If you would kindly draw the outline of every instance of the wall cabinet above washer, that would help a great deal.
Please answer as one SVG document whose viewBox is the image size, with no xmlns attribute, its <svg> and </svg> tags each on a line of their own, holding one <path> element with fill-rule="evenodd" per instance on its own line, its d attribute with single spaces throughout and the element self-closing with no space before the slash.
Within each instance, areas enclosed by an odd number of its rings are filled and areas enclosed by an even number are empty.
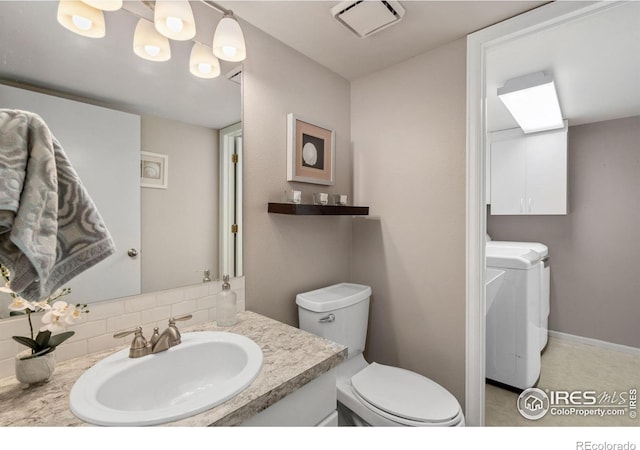
<svg viewBox="0 0 640 450">
<path fill-rule="evenodd" d="M 487 196 L 490 200 L 492 215 L 567 215 L 567 124 L 565 120 L 565 127 L 554 131 L 524 135 L 519 129 L 495 132 L 490 134 L 491 151 L 490 174 L 490 192 Z"/>
</svg>

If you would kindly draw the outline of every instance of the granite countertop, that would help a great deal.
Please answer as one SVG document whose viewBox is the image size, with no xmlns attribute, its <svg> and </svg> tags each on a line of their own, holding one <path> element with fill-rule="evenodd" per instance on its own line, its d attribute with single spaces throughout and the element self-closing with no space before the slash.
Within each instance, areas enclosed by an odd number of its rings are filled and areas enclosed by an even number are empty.
<svg viewBox="0 0 640 450">
<path fill-rule="evenodd" d="M 231 426 L 238 425 L 339 364 L 346 356 L 346 347 L 250 311 L 238 313 L 238 323 L 232 327 L 218 328 L 214 322 L 183 328 L 182 332 L 210 330 L 228 331 L 249 337 L 261 347 L 264 355 L 263 365 L 258 376 L 251 385 L 235 397 L 205 412 L 163 425 L 170 426 Z M 85 426 L 92 425 L 77 418 L 69 409 L 69 393 L 78 377 L 97 362 L 125 346 L 58 363 L 54 374 L 50 381 L 41 385 L 23 388 L 14 377 L 0 379 L 0 426 Z"/>
</svg>

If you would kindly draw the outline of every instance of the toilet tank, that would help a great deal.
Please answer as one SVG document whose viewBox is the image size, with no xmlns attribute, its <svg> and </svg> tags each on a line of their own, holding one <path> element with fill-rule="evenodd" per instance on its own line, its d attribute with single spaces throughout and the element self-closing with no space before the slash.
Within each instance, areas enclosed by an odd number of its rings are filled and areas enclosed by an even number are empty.
<svg viewBox="0 0 640 450">
<path fill-rule="evenodd" d="M 369 302 L 372 290 L 369 286 L 350 283 L 342 283 L 296 295 L 296 302 L 298 308 L 300 328 L 304 330 L 345 346 L 348 348 L 348 358 L 361 354 L 364 350 L 368 320 Z"/>
</svg>

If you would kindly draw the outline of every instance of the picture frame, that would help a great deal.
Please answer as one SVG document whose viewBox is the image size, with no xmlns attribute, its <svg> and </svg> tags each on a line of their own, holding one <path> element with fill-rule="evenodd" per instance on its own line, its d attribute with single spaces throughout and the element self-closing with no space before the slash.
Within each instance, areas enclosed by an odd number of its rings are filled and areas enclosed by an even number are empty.
<svg viewBox="0 0 640 450">
<path fill-rule="evenodd" d="M 141 151 L 140 170 L 141 187 L 164 189 L 168 189 L 168 155 L 161 154 L 143 151 Z"/>
<path fill-rule="evenodd" d="M 329 128 L 301 117 L 290 112 L 287 116 L 287 181 L 294 181 L 324 185 L 334 185 L 335 181 L 335 131 Z"/>
</svg>

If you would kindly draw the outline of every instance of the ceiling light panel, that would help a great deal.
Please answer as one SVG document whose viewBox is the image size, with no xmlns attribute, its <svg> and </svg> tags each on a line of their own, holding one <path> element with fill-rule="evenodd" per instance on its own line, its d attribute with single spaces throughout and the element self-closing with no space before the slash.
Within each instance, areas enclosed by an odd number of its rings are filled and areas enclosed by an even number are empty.
<svg viewBox="0 0 640 450">
<path fill-rule="evenodd" d="M 525 134 L 565 127 L 562 116 L 553 77 L 542 72 L 538 72 L 506 81 L 504 86 L 497 91 L 498 96 L 507 108 Z"/>
</svg>

